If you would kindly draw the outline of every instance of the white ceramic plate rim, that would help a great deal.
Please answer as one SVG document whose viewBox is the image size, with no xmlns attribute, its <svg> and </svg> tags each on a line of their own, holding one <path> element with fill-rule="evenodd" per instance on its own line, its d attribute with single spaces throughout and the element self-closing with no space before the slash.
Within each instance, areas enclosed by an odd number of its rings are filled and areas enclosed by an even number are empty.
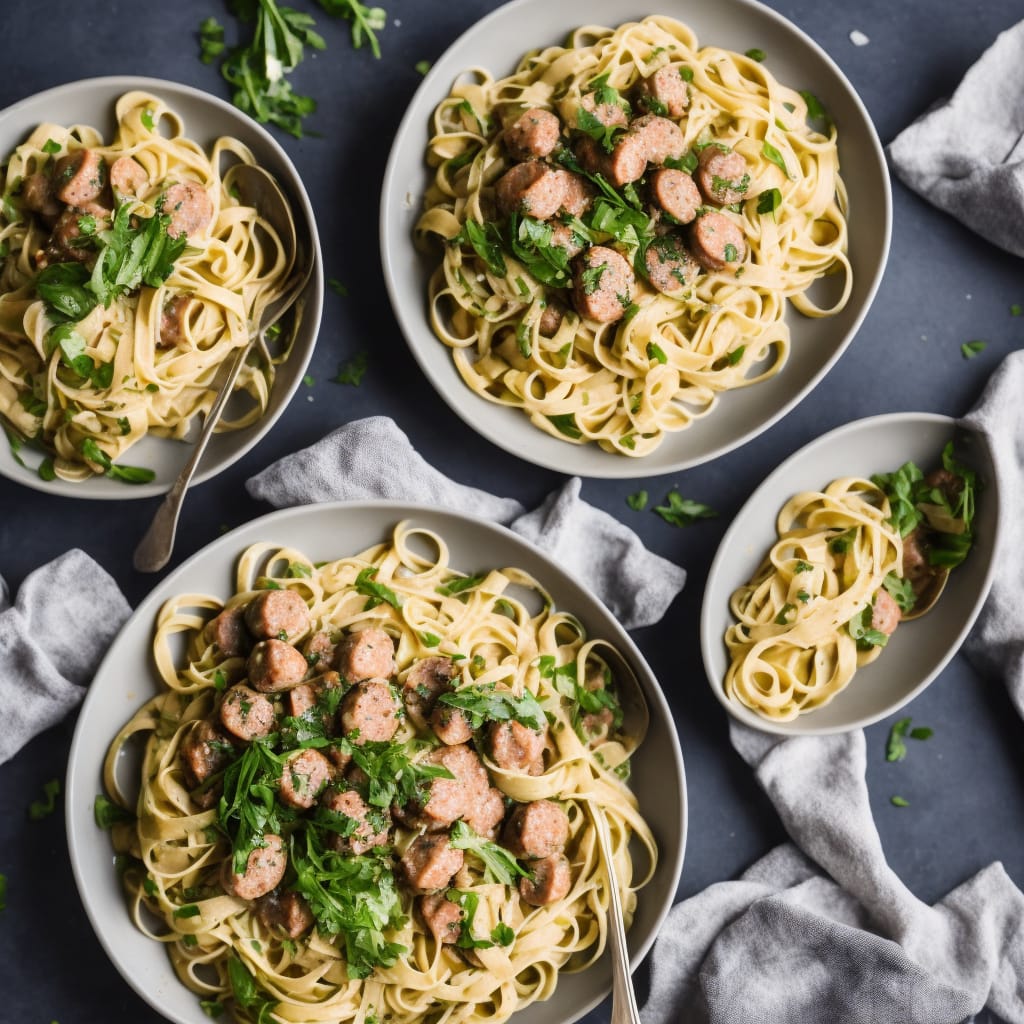
<svg viewBox="0 0 1024 1024">
<path fill-rule="evenodd" d="M 159 686 L 153 666 L 119 666 L 123 649 L 142 642 L 146 650 L 160 604 L 175 594 L 197 590 L 192 578 L 202 578 L 204 561 L 214 559 L 216 571 L 231 566 L 245 547 L 256 542 L 289 543 L 300 548 L 312 524 L 330 525 L 337 533 L 337 555 L 349 553 L 343 524 L 371 514 L 381 522 L 380 539 L 398 520 L 427 521 L 448 543 L 456 569 L 461 527 L 486 536 L 496 554 L 488 563 L 522 564 L 521 558 L 538 564 L 540 579 L 559 603 L 559 593 L 567 592 L 592 605 L 591 614 L 572 608 L 594 636 L 600 635 L 616 645 L 641 680 L 650 707 L 653 733 L 657 727 L 671 767 L 659 761 L 657 778 L 673 777 L 678 793 L 659 792 L 658 799 L 679 822 L 678 843 L 669 847 L 655 820 L 651 821 L 662 850 L 655 879 L 639 895 L 641 908 L 654 889 L 663 894 L 662 903 L 649 917 L 645 935 L 629 934 L 634 968 L 649 950 L 673 901 L 682 868 L 687 836 L 688 805 L 682 756 L 668 703 L 644 656 L 612 614 L 574 577 L 557 566 L 539 549 L 504 527 L 480 518 L 421 505 L 386 501 L 301 506 L 273 512 L 222 536 L 187 560 L 151 591 L 128 620 L 98 669 L 82 707 L 69 754 L 65 804 L 70 860 L 79 895 L 98 939 L 119 973 L 146 1002 L 177 1024 L 201 1024 L 206 1019 L 193 995 L 178 981 L 162 948 L 133 927 L 121 898 L 111 898 L 112 887 L 120 896 L 107 834 L 96 828 L 91 807 L 101 784 L 102 756 L 92 757 L 92 751 L 104 750 L 123 723 Z M 610 990 L 610 966 L 606 958 L 583 973 L 565 976 L 552 999 L 529 1007 L 512 1017 L 516 1024 L 570 1024 L 598 1004 Z M 551 1014 L 573 979 L 585 979 L 584 991 L 556 1017 Z M 220 590 L 203 586 L 198 589 L 226 597 L 232 579 L 226 570 Z M 177 1013 L 172 1004 L 183 995 L 188 999 L 189 1012 Z M 153 986 L 149 988 L 139 974 L 153 968 Z"/>
<path fill-rule="evenodd" d="M 78 91 L 108 91 L 110 109 L 99 111 L 93 123 L 104 123 L 112 117 L 113 101 L 124 92 L 143 89 L 168 100 L 173 108 L 175 94 L 224 114 L 226 135 L 231 123 L 241 123 L 269 153 L 271 169 L 298 205 L 297 214 L 307 219 L 316 259 L 313 278 L 306 291 L 305 320 L 288 361 L 278 368 L 268 412 L 250 428 L 224 435 L 215 435 L 193 479 L 193 486 L 208 480 L 240 459 L 262 439 L 282 414 L 302 381 L 317 339 L 322 312 L 324 292 L 322 261 L 315 217 L 307 191 L 290 157 L 265 128 L 223 99 L 191 86 L 169 80 L 127 75 L 115 75 L 85 79 L 55 86 L 14 103 L 0 111 L 0 134 L 8 121 L 15 120 L 27 109 L 54 107 L 53 121 L 60 122 L 59 109 L 67 94 Z M 147 484 L 129 485 L 100 476 L 76 483 L 59 480 L 42 481 L 35 470 L 42 456 L 22 448 L 22 456 L 28 468 L 18 465 L 10 453 L 5 437 L 0 436 L 0 475 L 49 495 L 104 500 L 138 499 L 165 493 L 190 455 L 191 443 L 149 437 L 144 443 L 157 445 L 166 452 L 167 467 L 159 467 L 157 479 Z M 124 460 L 133 465 L 132 448 Z"/>
<path fill-rule="evenodd" d="M 601 0 L 555 4 L 547 0 L 514 0 L 487 15 L 461 35 L 435 63 L 414 96 L 395 136 L 384 177 L 380 216 L 380 242 L 384 276 L 393 309 L 414 358 L 439 395 L 459 417 L 493 443 L 512 454 L 547 469 L 600 478 L 628 478 L 673 473 L 712 460 L 762 433 L 797 405 L 831 369 L 854 338 L 877 293 L 888 256 L 892 222 L 891 188 L 881 144 L 867 111 L 851 84 L 829 55 L 800 28 L 757 0 L 720 0 L 716 5 L 699 5 L 701 20 L 731 9 L 788 35 L 792 46 L 804 49 L 825 68 L 834 104 L 840 94 L 847 113 L 848 148 L 844 148 L 842 123 L 839 144 L 844 163 L 868 161 L 879 192 L 869 198 L 880 207 L 880 230 L 871 231 L 877 249 L 864 286 L 855 277 L 851 306 L 838 317 L 849 320 L 830 354 L 791 395 L 786 375 L 797 371 L 790 365 L 769 381 L 722 395 L 720 406 L 685 430 L 669 436 L 653 454 L 638 459 L 602 451 L 594 444 L 580 446 L 551 437 L 532 425 L 522 411 L 495 405 L 471 391 L 461 379 L 446 348 L 432 332 L 426 313 L 426 261 L 413 249 L 411 226 L 420 207 L 427 174 L 422 156 L 427 118 L 459 72 L 481 62 L 470 57 L 481 43 L 516 19 L 525 24 L 559 18 L 563 32 L 579 25 L 600 22 L 606 11 L 622 11 L 615 18 L 603 18 L 603 24 L 616 24 L 651 13 L 650 6 L 633 0 Z M 742 402 L 766 406 L 764 414 L 751 412 L 749 428 L 731 432 L 724 425 Z M 687 22 L 687 13 L 697 17 L 696 0 L 670 0 L 657 10 Z M 786 313 L 796 343 L 802 330 L 813 330 L 792 307 Z M 826 318 L 820 332 L 826 341 L 840 326 Z M 540 31 L 523 50 L 554 41 Z M 509 71 L 520 56 L 510 41 L 507 62 Z M 419 152 L 420 178 L 413 172 L 412 147 Z M 847 181 L 853 202 L 858 199 L 857 181 Z M 710 423 L 719 440 L 703 442 Z M 764 398 L 739 398 L 749 391 Z M 819 84 L 812 80 L 799 86 L 813 88 Z M 699 35 L 703 43 L 719 41 Z M 494 67 L 495 74 L 506 73 L 503 67 Z M 423 277 L 414 288 L 408 282 Z M 774 401 L 776 388 L 783 400 Z M 754 30 L 749 45 L 756 45 Z"/>
<path fill-rule="evenodd" d="M 724 594 L 727 601 L 733 587 L 740 585 L 744 580 L 733 580 L 727 593 L 715 587 L 732 548 L 743 543 L 742 536 L 753 521 L 768 521 L 771 532 L 781 502 L 774 500 L 783 491 L 790 496 L 794 489 L 781 486 L 792 474 L 793 468 L 812 458 L 817 451 L 830 448 L 866 429 L 908 424 L 942 428 L 947 439 L 957 430 L 970 431 L 991 465 L 991 452 L 985 436 L 950 416 L 932 413 L 898 412 L 859 419 L 836 428 L 795 452 L 759 485 L 740 509 L 723 537 L 707 576 L 700 623 L 701 647 L 707 679 L 717 700 L 734 718 L 760 731 L 781 735 L 830 735 L 864 728 L 891 715 L 915 698 L 940 674 L 958 650 L 976 620 L 992 584 L 1004 518 L 994 472 L 978 502 L 987 505 L 985 512 L 993 526 L 992 536 L 982 539 L 989 552 L 989 561 L 972 605 L 957 632 L 950 639 L 944 655 L 911 689 L 902 693 L 886 707 L 839 724 L 815 725 L 815 711 L 788 722 L 773 722 L 726 696 L 722 683 L 728 663 L 719 624 L 732 620 L 726 607 L 725 620 L 714 602 Z M 877 472 L 887 472 L 907 460 L 898 452 L 883 452 Z M 878 659 L 858 672 L 885 671 L 885 651 Z M 751 570 L 755 569 L 767 548 L 765 544 L 752 555 Z M 837 695 L 823 711 L 841 705 L 846 690 Z M 773 499 L 764 500 L 765 494 L 773 494 Z M 839 467 L 832 477 L 843 474 Z M 856 687 L 856 676 L 849 686 Z"/>
</svg>

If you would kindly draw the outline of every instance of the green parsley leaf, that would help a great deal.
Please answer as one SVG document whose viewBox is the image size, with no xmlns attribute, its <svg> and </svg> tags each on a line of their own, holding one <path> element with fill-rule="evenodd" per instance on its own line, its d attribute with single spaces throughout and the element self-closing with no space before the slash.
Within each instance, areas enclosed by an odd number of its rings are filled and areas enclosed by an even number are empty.
<svg viewBox="0 0 1024 1024">
<path fill-rule="evenodd" d="M 1017 317 L 1022 314 L 1022 305 L 1015 303 L 1010 306 L 1010 312 L 1011 316 Z"/>
<path fill-rule="evenodd" d="M 314 377 L 308 374 L 303 377 L 303 382 L 305 386 L 309 387 L 313 387 L 316 382 Z"/>
<path fill-rule="evenodd" d="M 298 562 L 291 562 L 287 568 L 286 575 L 289 578 L 312 578 L 312 567 L 306 563 Z"/>
<path fill-rule="evenodd" d="M 135 815 L 109 799 L 104 794 L 98 794 L 94 802 L 94 819 L 97 826 L 102 829 L 110 829 L 115 823 L 135 821 Z"/>
<path fill-rule="evenodd" d="M 987 347 L 987 342 L 979 340 L 972 340 L 961 345 L 960 349 L 962 357 L 966 360 L 971 359 L 983 352 Z"/>
<path fill-rule="evenodd" d="M 807 116 L 810 121 L 824 121 L 826 126 L 831 127 L 832 121 L 824 106 L 821 102 L 811 91 L 801 90 L 800 95 L 804 99 L 807 109 Z"/>
<path fill-rule="evenodd" d="M 204 1014 L 212 1019 L 216 1019 L 222 1016 L 225 1012 L 225 1008 L 222 1003 L 216 1000 L 200 1000 L 199 1004 Z"/>
<path fill-rule="evenodd" d="M 474 730 L 481 728 L 485 722 L 517 721 L 528 728 L 539 732 L 546 727 L 546 715 L 531 691 L 524 689 L 521 694 L 496 690 L 496 684 L 463 686 L 455 690 L 445 692 L 438 697 L 438 703 L 462 710 L 469 719 Z"/>
<path fill-rule="evenodd" d="M 642 511 L 646 507 L 648 500 L 648 492 L 645 490 L 641 490 L 627 496 L 625 500 L 628 506 L 635 511 Z"/>
<path fill-rule="evenodd" d="M 147 107 L 143 112 L 140 118 L 143 125 L 148 131 L 152 132 L 155 127 L 155 122 L 153 116 L 153 111 Z"/>
<path fill-rule="evenodd" d="M 515 933 L 513 929 L 503 922 L 499 922 L 491 931 L 491 940 L 496 944 L 505 947 L 511 946 L 515 938 Z"/>
<path fill-rule="evenodd" d="M 929 727 L 915 727 L 908 732 L 910 737 L 916 740 L 923 741 L 931 738 L 934 734 L 934 730 Z"/>
<path fill-rule="evenodd" d="M 201 23 L 199 29 L 200 53 L 200 60 L 205 64 L 210 64 L 225 50 L 224 29 L 214 16 L 209 16 Z"/>
<path fill-rule="evenodd" d="M 352 23 L 351 32 L 352 45 L 356 49 L 360 49 L 367 42 L 375 58 L 379 59 L 381 54 L 378 40 L 375 33 L 384 29 L 386 25 L 386 11 L 379 7 L 370 7 L 357 0 L 319 0 L 320 5 L 330 16 L 339 16 Z"/>
<path fill-rule="evenodd" d="M 361 384 L 368 367 L 368 360 L 365 352 L 359 352 L 349 361 L 339 364 L 337 375 L 332 380 L 336 383 L 357 387 Z"/>
<path fill-rule="evenodd" d="M 194 903 L 177 907 L 173 912 L 173 918 L 184 919 L 199 916 L 201 912 L 199 907 Z"/>
<path fill-rule="evenodd" d="M 760 193 L 758 197 L 757 208 L 757 212 L 762 215 L 770 215 L 774 218 L 775 212 L 781 204 L 782 200 L 782 195 L 779 189 L 774 187 Z"/>
<path fill-rule="evenodd" d="M 746 345 L 741 345 L 734 349 L 728 352 L 726 358 L 729 365 L 736 365 L 741 361 L 745 353 Z"/>
<path fill-rule="evenodd" d="M 443 584 L 436 587 L 435 592 L 443 596 L 449 596 L 456 595 L 479 585 L 487 578 L 483 575 L 474 575 L 470 576 L 456 577 Z"/>
<path fill-rule="evenodd" d="M 578 426 L 575 418 L 575 414 L 561 414 L 547 417 L 559 432 L 573 439 L 579 439 L 583 437 L 582 432 Z"/>
<path fill-rule="evenodd" d="M 402 602 L 399 596 L 389 587 L 381 583 L 376 582 L 377 568 L 366 568 L 359 573 L 355 582 L 355 588 L 357 592 L 366 596 L 370 599 L 366 607 L 371 608 L 381 603 L 386 603 L 397 609 L 402 608 Z"/>
<path fill-rule="evenodd" d="M 867 605 L 850 619 L 847 625 L 847 629 L 859 648 L 864 649 L 872 647 L 885 647 L 888 641 L 888 635 L 870 626 L 871 616 L 871 606 Z"/>
<path fill-rule="evenodd" d="M 441 643 L 441 637 L 429 632 L 419 634 L 421 642 L 425 647 L 431 648 L 435 648 Z"/>
<path fill-rule="evenodd" d="M 450 846 L 455 849 L 460 849 L 475 855 L 485 866 L 485 879 L 508 885 L 513 883 L 517 877 L 531 877 L 530 873 L 521 867 L 514 856 L 507 850 L 497 844 L 478 835 L 464 821 L 458 820 L 450 832 Z"/>
<path fill-rule="evenodd" d="M 916 599 L 913 587 L 908 580 L 902 579 L 896 573 L 890 572 L 883 581 L 883 587 L 896 602 L 902 613 L 906 613 L 913 609 Z"/>
<path fill-rule="evenodd" d="M 897 795 L 893 795 L 890 799 L 891 804 L 898 807 L 906 807 L 910 806 L 909 802 L 904 797 Z"/>
<path fill-rule="evenodd" d="M 339 279 L 331 277 L 327 279 L 327 284 L 330 290 L 336 294 L 343 297 L 348 297 L 349 293 L 348 288 Z"/>
<path fill-rule="evenodd" d="M 907 753 L 905 738 L 911 723 L 911 718 L 902 718 L 893 724 L 888 735 L 886 750 L 886 761 L 903 761 Z"/>
<path fill-rule="evenodd" d="M 47 482 L 53 481 L 56 477 L 56 473 L 52 457 L 46 457 L 41 462 L 37 471 L 39 478 Z"/>
<path fill-rule="evenodd" d="M 56 799 L 62 789 L 59 779 L 55 778 L 46 782 L 43 787 L 43 795 L 42 799 L 30 802 L 28 811 L 29 819 L 37 821 L 49 816 L 56 808 Z"/>
<path fill-rule="evenodd" d="M 649 342 L 647 346 L 647 357 L 662 364 L 668 364 L 667 356 L 663 350 L 654 342 Z"/>
<path fill-rule="evenodd" d="M 789 625 L 790 621 L 789 616 L 796 610 L 796 606 L 787 602 L 782 607 L 774 619 L 775 624 L 782 626 Z"/>
<path fill-rule="evenodd" d="M 654 511 L 666 522 L 673 526 L 682 527 L 690 525 L 698 520 L 717 517 L 718 513 L 709 506 L 689 499 L 684 499 L 677 490 L 672 490 L 667 494 L 666 499 L 667 504 L 654 507 Z"/>
<path fill-rule="evenodd" d="M 419 60 L 414 66 L 414 70 L 418 73 L 425 76 L 429 71 L 432 65 L 430 61 L 424 60 Z"/>
<path fill-rule="evenodd" d="M 49 155 L 54 155 L 60 152 L 62 148 L 61 144 L 52 139 L 48 139 L 41 149 Z"/>
<path fill-rule="evenodd" d="M 766 58 L 766 54 L 764 50 L 759 48 L 751 48 L 746 51 L 745 54 L 748 58 L 757 62 L 763 62 Z"/>
<path fill-rule="evenodd" d="M 788 177 L 789 173 L 782 155 L 776 147 L 765 141 L 762 147 L 762 154 L 771 162 L 780 168 Z"/>
</svg>

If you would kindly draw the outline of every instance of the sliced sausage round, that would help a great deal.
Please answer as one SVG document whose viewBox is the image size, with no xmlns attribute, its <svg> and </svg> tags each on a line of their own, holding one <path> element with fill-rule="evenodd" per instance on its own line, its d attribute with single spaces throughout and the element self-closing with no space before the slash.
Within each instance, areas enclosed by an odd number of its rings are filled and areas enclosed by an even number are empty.
<svg viewBox="0 0 1024 1024">
<path fill-rule="evenodd" d="M 474 800 L 464 818 L 467 825 L 480 836 L 489 839 L 494 839 L 505 814 L 505 802 L 502 792 L 495 787 L 491 786 Z"/>
<path fill-rule="evenodd" d="M 541 775 L 544 769 L 543 757 L 546 741 L 545 734 L 529 728 L 515 720 L 503 722 L 492 722 L 489 728 L 488 736 L 491 759 L 503 770 L 524 772 L 530 775 Z"/>
<path fill-rule="evenodd" d="M 353 686 L 345 696 L 341 704 L 340 717 L 343 734 L 353 743 L 361 745 L 367 742 L 387 741 L 393 737 L 398 728 L 401 704 L 389 683 L 381 679 L 364 680 Z"/>
<path fill-rule="evenodd" d="M 204 635 L 208 642 L 215 643 L 226 659 L 243 655 L 248 651 L 251 641 L 245 624 L 244 609 L 241 605 L 230 608 L 225 608 L 206 625 Z"/>
<path fill-rule="evenodd" d="M 187 322 L 187 316 L 192 300 L 190 296 L 180 294 L 172 297 L 162 306 L 157 341 L 157 346 L 164 349 L 177 347 L 186 337 L 184 327 Z"/>
<path fill-rule="evenodd" d="M 85 243 L 80 221 L 83 212 L 73 208 L 67 208 L 61 213 L 54 226 L 46 246 L 45 254 L 48 262 L 88 262 L 94 250 Z"/>
<path fill-rule="evenodd" d="M 234 749 L 226 734 L 220 729 L 218 724 L 209 719 L 204 719 L 185 736 L 180 745 L 180 750 L 186 783 L 191 788 L 196 788 L 212 775 L 227 766 L 233 758 Z"/>
<path fill-rule="evenodd" d="M 619 187 L 642 178 L 650 158 L 648 144 L 642 132 L 635 131 L 631 128 L 618 139 L 611 153 L 602 159 L 599 157 L 598 164 L 612 185 Z"/>
<path fill-rule="evenodd" d="M 613 322 L 621 319 L 630 303 L 635 286 L 635 279 L 632 269 L 626 259 L 616 251 L 604 246 L 593 246 L 575 260 L 572 293 L 574 306 L 581 316 L 601 322 Z"/>
<path fill-rule="evenodd" d="M 701 270 L 700 266 L 687 250 L 678 235 L 671 234 L 658 237 L 647 248 L 644 255 L 645 268 L 651 283 L 657 290 L 671 297 L 678 297 L 693 286 Z"/>
<path fill-rule="evenodd" d="M 516 806 L 503 831 L 504 845 L 519 858 L 534 859 L 543 858 L 562 851 L 568 839 L 569 823 L 565 811 L 555 802 L 548 800 L 539 800 Z"/>
<path fill-rule="evenodd" d="M 280 798 L 288 805 L 300 809 L 310 809 L 333 776 L 333 768 L 329 759 L 317 750 L 311 748 L 294 751 L 288 755 L 283 766 L 279 787 Z"/>
<path fill-rule="evenodd" d="M 628 134 L 634 135 L 642 140 L 648 162 L 658 165 L 663 164 L 668 158 L 679 159 L 684 155 L 686 148 L 683 133 L 677 124 L 673 121 L 655 114 L 648 114 L 634 120 L 630 126 Z"/>
<path fill-rule="evenodd" d="M 275 718 L 273 705 L 264 695 L 244 685 L 239 684 L 231 687 L 225 693 L 219 712 L 222 726 L 230 734 L 240 740 L 247 742 L 269 735 L 274 726 Z"/>
<path fill-rule="evenodd" d="M 520 878 L 518 887 L 522 899 L 528 904 L 538 907 L 547 905 L 564 898 L 572 887 L 572 877 L 571 866 L 567 858 L 562 854 L 558 853 L 534 862 L 530 866 L 533 878 Z"/>
<path fill-rule="evenodd" d="M 396 672 L 393 639 L 382 628 L 370 627 L 347 635 L 339 644 L 335 658 L 335 667 L 346 680 L 353 683 L 373 678 L 388 679 Z"/>
<path fill-rule="evenodd" d="M 596 91 L 582 95 L 580 104 L 581 108 L 590 114 L 605 127 L 623 127 L 627 125 L 628 119 L 625 109 L 619 103 L 598 103 Z"/>
<path fill-rule="evenodd" d="M 571 216 L 582 217 L 590 207 L 592 200 L 592 191 L 586 180 L 578 174 L 565 170 L 558 170 L 554 172 L 559 176 L 564 187 L 561 210 Z"/>
<path fill-rule="evenodd" d="M 556 333 L 561 325 L 565 312 L 561 306 L 549 299 L 540 317 L 539 330 L 542 335 L 550 337 Z M 571 236 L 572 232 L 564 225 L 559 225 Z M 582 250 L 582 246 L 574 253 L 570 251 L 570 258 Z M 553 244 L 563 244 L 555 239 L 555 233 L 553 233 Z"/>
<path fill-rule="evenodd" d="M 539 161 L 530 161 L 512 166 L 495 184 L 495 194 L 499 211 L 504 215 L 519 213 L 541 220 L 545 220 L 555 215 L 562 207 L 566 185 L 564 173 L 551 168 Z"/>
<path fill-rule="evenodd" d="M 504 138 L 507 150 L 515 159 L 524 160 L 547 157 L 554 151 L 560 141 L 561 127 L 558 117 L 550 111 L 542 108 L 531 108 L 524 113 L 511 125 L 506 129 Z"/>
<path fill-rule="evenodd" d="M 439 765 L 447 769 L 453 777 L 449 778 L 438 777 L 431 781 L 428 798 L 418 819 L 430 829 L 446 828 L 469 813 L 475 800 L 489 787 L 487 772 L 475 751 L 465 745 L 434 749 L 425 759 L 425 763 Z"/>
<path fill-rule="evenodd" d="M 107 169 L 105 161 L 97 150 L 87 149 L 80 149 L 61 157 L 57 162 L 54 169 L 54 193 L 58 199 L 72 207 L 82 207 L 98 199 L 107 184 Z"/>
<path fill-rule="evenodd" d="M 558 222 L 552 222 L 552 228 L 551 245 L 560 247 L 566 251 L 567 259 L 572 259 L 585 249 L 586 243 L 568 225 Z M 545 333 L 543 316 L 540 331 Z M 549 332 L 553 334 L 558 324 Z M 560 315 L 558 320 L 560 324 Z"/>
<path fill-rule="evenodd" d="M 282 837 L 273 833 L 263 835 L 264 845 L 256 848 L 249 854 L 244 871 L 240 874 L 234 873 L 231 859 L 225 860 L 222 872 L 222 885 L 226 892 L 242 899 L 253 900 L 265 895 L 277 887 L 284 875 L 287 865 L 287 855 Z"/>
<path fill-rule="evenodd" d="M 371 808 L 355 790 L 328 789 L 321 798 L 322 805 L 333 813 L 342 815 L 356 823 L 348 835 L 332 832 L 327 841 L 330 847 L 340 853 L 350 853 L 357 856 L 388 842 L 391 819 L 386 809 Z"/>
<path fill-rule="evenodd" d="M 139 191 L 149 180 L 146 170 L 135 160 L 129 156 L 122 156 L 115 160 L 110 168 L 109 175 L 110 183 L 116 195 L 121 196 L 136 196 Z"/>
<path fill-rule="evenodd" d="M 464 864 L 464 851 L 451 847 L 447 834 L 425 834 L 417 837 L 402 855 L 400 863 L 409 887 L 416 893 L 425 894 L 446 888 L 454 875 Z"/>
<path fill-rule="evenodd" d="M 640 106 L 651 113 L 677 119 L 683 116 L 689 104 L 689 84 L 683 76 L 683 64 L 669 64 L 660 68 L 651 75 L 639 82 L 637 86 L 637 101 Z"/>
<path fill-rule="evenodd" d="M 300 893 L 274 891 L 258 899 L 256 912 L 265 927 L 270 931 L 281 930 L 291 939 L 297 938 L 309 930 L 315 922 L 315 918 L 305 898 Z"/>
<path fill-rule="evenodd" d="M 455 944 L 461 933 L 462 910 L 459 905 L 447 899 L 443 893 L 422 896 L 417 902 L 420 913 L 428 929 L 433 935 L 436 942 L 444 944 Z"/>
<path fill-rule="evenodd" d="M 714 271 L 725 269 L 728 265 L 742 262 L 746 254 L 746 242 L 742 229 L 725 215 L 714 211 L 709 211 L 701 215 L 693 224 L 690 236 L 691 249 L 698 262 L 706 269 Z"/>
<path fill-rule="evenodd" d="M 742 155 L 734 150 L 724 149 L 717 144 L 710 144 L 700 151 L 698 168 L 696 172 L 697 180 L 700 190 L 708 201 L 725 205 L 729 205 L 743 201 L 746 197 L 750 181 L 747 162 Z"/>
<path fill-rule="evenodd" d="M 431 656 L 418 661 L 409 669 L 403 684 L 402 699 L 410 721 L 420 730 L 427 730 L 428 720 L 439 696 L 451 689 L 451 680 L 456 674 L 455 665 L 451 658 L 443 656 Z"/>
<path fill-rule="evenodd" d="M 46 218 L 55 218 L 61 213 L 61 207 L 53 192 L 53 180 L 46 174 L 38 172 L 26 177 L 22 184 L 21 198 L 25 208 Z"/>
<path fill-rule="evenodd" d="M 256 644 L 247 661 L 247 671 L 249 679 L 255 689 L 265 692 L 273 692 L 285 689 L 302 682 L 308 667 L 305 657 L 293 646 L 279 639 L 267 639 Z"/>
<path fill-rule="evenodd" d="M 170 219 L 167 229 L 168 236 L 176 237 L 183 235 L 192 236 L 206 229 L 212 220 L 214 212 L 213 202 L 205 189 L 199 184 L 192 182 L 182 182 L 169 187 L 164 194 L 160 210 L 162 214 L 169 215 Z"/>
<path fill-rule="evenodd" d="M 328 671 L 334 663 L 337 652 L 337 645 L 332 641 L 330 633 L 321 630 L 312 634 L 303 646 L 303 652 L 310 666 L 315 670 L 321 672 Z"/>
<path fill-rule="evenodd" d="M 684 171 L 671 168 L 661 168 L 651 173 L 648 179 L 651 197 L 658 207 L 680 224 L 690 223 L 695 217 L 701 204 L 701 195 L 692 177 Z"/>
<path fill-rule="evenodd" d="M 287 589 L 261 591 L 249 602 L 245 611 L 246 624 L 253 635 L 258 639 L 276 638 L 280 640 L 292 641 L 308 629 L 310 620 L 309 609 L 304 598 L 298 592 Z"/>
</svg>

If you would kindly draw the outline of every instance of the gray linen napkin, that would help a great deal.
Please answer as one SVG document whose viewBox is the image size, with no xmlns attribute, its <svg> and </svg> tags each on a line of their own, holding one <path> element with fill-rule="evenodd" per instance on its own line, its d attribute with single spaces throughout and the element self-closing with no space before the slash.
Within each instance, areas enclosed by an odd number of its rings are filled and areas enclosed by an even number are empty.
<svg viewBox="0 0 1024 1024">
<path fill-rule="evenodd" d="M 868 802 L 864 731 L 835 736 L 780 739 L 733 722 L 730 739 L 772 801 L 792 841 L 768 854 L 738 880 L 719 883 L 673 908 L 652 953 L 650 998 L 642 1013 L 644 1024 L 779 1024 L 958 1024 L 986 1007 L 1011 1024 L 1024 1024 L 1024 896 L 997 862 L 985 868 L 930 908 L 913 896 L 887 865 Z M 1024 553 L 1017 544 L 1004 544 L 992 592 L 964 650 L 983 668 L 1004 676 L 1017 709 L 1024 715 L 1024 618 L 1019 614 L 1024 583 Z M 1017 510 L 1024 500 L 1024 351 L 1005 359 L 964 423 L 986 433 L 993 451 L 1004 509 Z"/>
<path fill-rule="evenodd" d="M 908 186 L 992 242 L 1017 255 L 1024 256 L 1024 21 L 1003 32 L 967 73 L 951 98 L 928 112 L 904 130 L 887 148 L 895 171 Z"/>
<path fill-rule="evenodd" d="M 6 583 L 0 578 L 0 705 L 4 710 L 4 726 L 0 733 L 0 764 L 6 762 L 34 736 L 60 721 L 84 697 L 85 688 L 105 651 L 131 611 L 114 580 L 91 558 L 80 549 L 73 549 L 30 574 L 22 584 L 12 607 Z"/>
<path fill-rule="evenodd" d="M 454 482 L 426 462 L 391 418 L 376 416 L 347 423 L 313 445 L 281 459 L 246 482 L 250 495 L 280 507 L 335 500 L 385 499 L 409 501 L 476 515 L 502 523 L 537 546 L 596 593 L 627 629 L 657 623 L 685 584 L 685 570 L 646 549 L 637 535 L 618 520 L 580 499 L 580 479 L 572 478 L 537 509 L 527 513 L 519 502 Z"/>
</svg>

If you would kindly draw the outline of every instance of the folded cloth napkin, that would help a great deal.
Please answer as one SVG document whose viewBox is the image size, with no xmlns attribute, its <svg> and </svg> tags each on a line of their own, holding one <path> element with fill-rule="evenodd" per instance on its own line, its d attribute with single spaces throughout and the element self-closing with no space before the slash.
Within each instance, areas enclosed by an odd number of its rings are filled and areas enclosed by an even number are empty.
<svg viewBox="0 0 1024 1024">
<path fill-rule="evenodd" d="M 738 880 L 719 883 L 673 908 L 652 953 L 650 998 L 642 1013 L 644 1024 L 770 1024 L 892 1024 L 958 1024 L 986 1007 L 1011 1024 L 1024 1024 L 1024 896 L 998 863 L 986 867 L 931 908 L 914 897 L 887 865 L 868 802 L 864 731 L 835 736 L 779 738 L 733 722 L 730 739 L 772 801 L 792 841 L 768 854 Z M 1015 704 L 1024 717 L 1024 620 L 1019 613 L 1024 557 L 1019 545 L 1003 544 L 992 592 L 964 650 L 981 667 L 1004 676 Z M 986 434 L 994 456 L 1003 509 L 1017 510 L 1024 501 L 1024 351 L 1011 354 L 994 374 L 977 406 L 962 422 Z"/>
<path fill-rule="evenodd" d="M 580 499 L 580 479 L 572 478 L 535 510 L 527 513 L 521 503 L 457 483 L 431 466 L 416 452 L 408 438 L 390 418 L 378 416 L 350 422 L 309 447 L 279 460 L 246 483 L 250 495 L 280 507 L 327 501 L 385 499 L 414 502 L 471 514 L 499 522 L 536 545 L 596 593 L 625 627 L 634 628 L 658 622 L 685 583 L 685 570 L 646 549 L 637 535 L 618 520 Z"/>
<path fill-rule="evenodd" d="M 908 186 L 992 242 L 1017 255 L 1024 256 L 1024 21 L 1003 32 L 967 73 L 951 98 L 928 112 L 904 130 L 887 148 L 895 172 Z"/>
<path fill-rule="evenodd" d="M 60 720 L 79 703 L 102 656 L 131 611 L 115 581 L 84 551 L 73 549 L 30 574 L 22 584 L 12 607 L 6 583 L 0 578 L 0 704 L 4 711 L 4 726 L 0 733 L 0 765 L 10 759 L 25 743 Z"/>
</svg>

